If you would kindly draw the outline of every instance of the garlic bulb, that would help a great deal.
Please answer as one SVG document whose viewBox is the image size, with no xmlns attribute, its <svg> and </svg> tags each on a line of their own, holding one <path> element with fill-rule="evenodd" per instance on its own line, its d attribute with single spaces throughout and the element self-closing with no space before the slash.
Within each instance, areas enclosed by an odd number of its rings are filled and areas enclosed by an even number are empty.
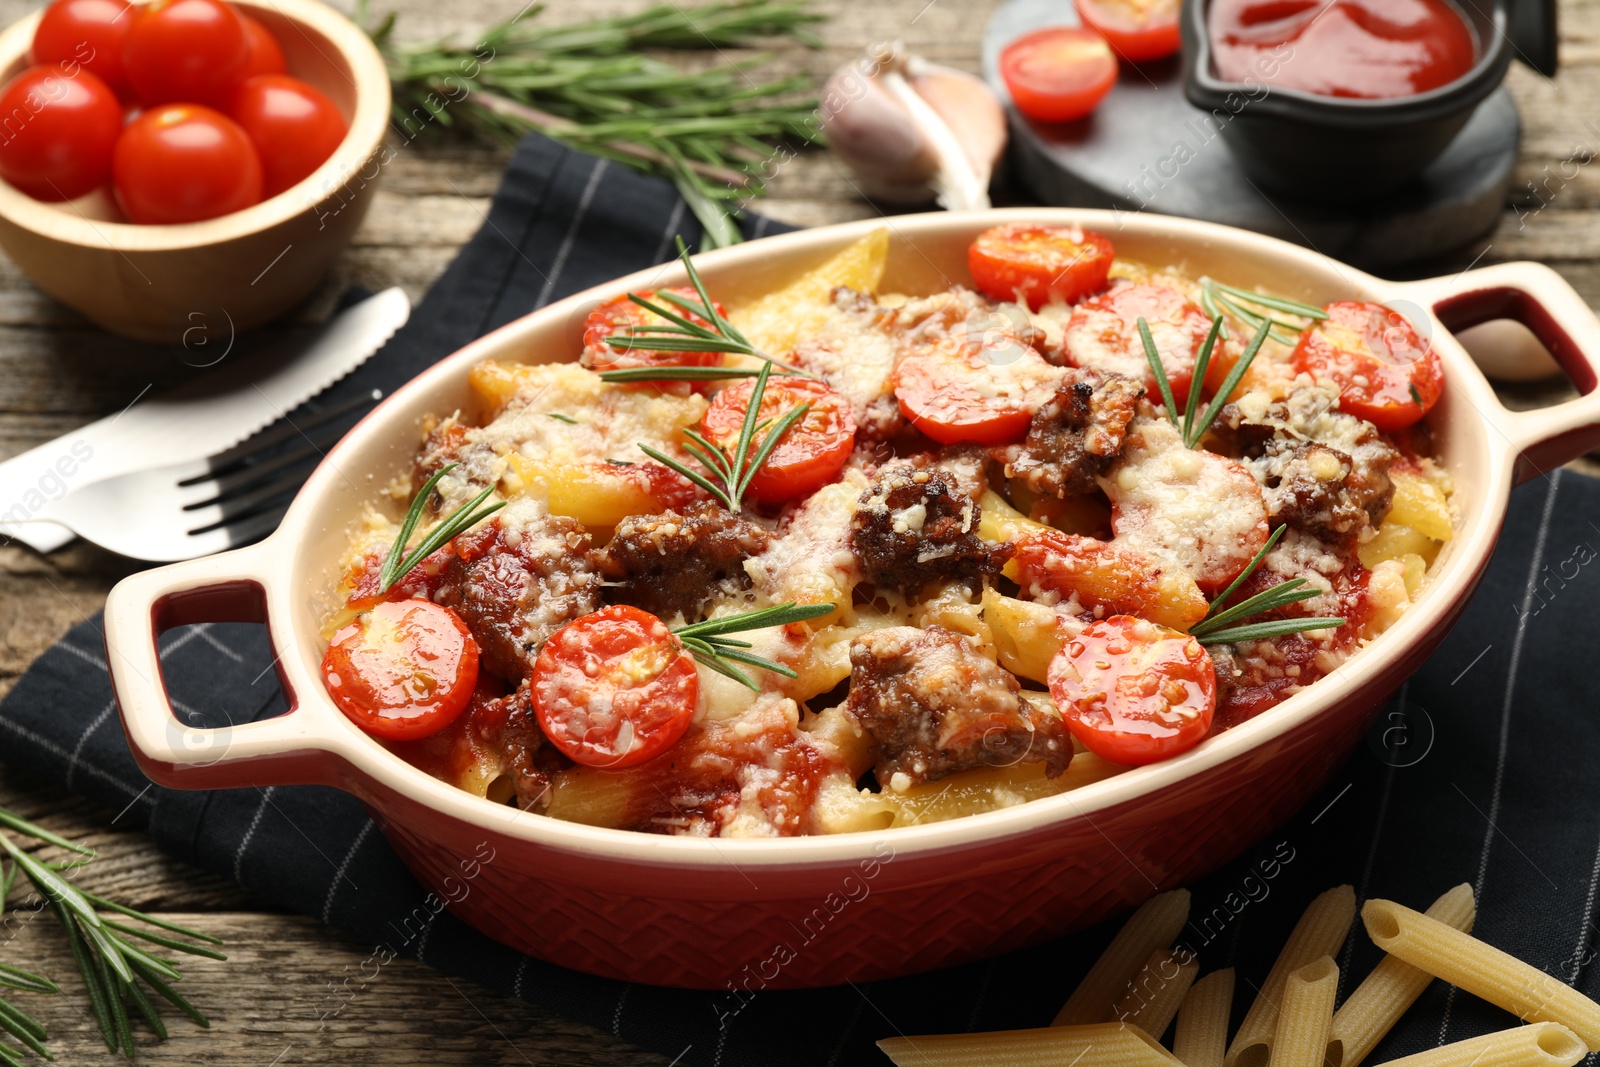
<svg viewBox="0 0 1600 1067">
<path fill-rule="evenodd" d="M 988 183 L 1008 138 L 1004 113 L 994 93 L 979 78 L 906 53 L 898 46 L 890 46 L 837 70 L 825 85 L 821 107 L 822 126 L 831 148 L 858 177 L 865 195 L 893 203 L 919 203 L 934 200 L 951 211 L 989 208 Z"/>
</svg>

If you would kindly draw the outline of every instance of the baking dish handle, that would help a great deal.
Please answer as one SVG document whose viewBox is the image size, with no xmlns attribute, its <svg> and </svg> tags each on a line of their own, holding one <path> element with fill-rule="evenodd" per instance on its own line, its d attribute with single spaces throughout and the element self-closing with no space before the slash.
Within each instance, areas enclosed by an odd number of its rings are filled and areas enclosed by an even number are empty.
<svg viewBox="0 0 1600 1067">
<path fill-rule="evenodd" d="M 1532 332 L 1562 367 L 1581 395 L 1575 399 L 1537 410 L 1511 411 L 1498 405 L 1488 416 L 1519 452 L 1515 477 L 1519 483 L 1541 475 L 1600 446 L 1600 321 L 1569 283 L 1547 265 L 1517 261 L 1464 272 L 1456 276 L 1412 283 L 1409 290 L 1427 304 L 1445 327 L 1455 333 L 1495 319 L 1516 320 Z"/>
<path fill-rule="evenodd" d="M 338 739 L 314 728 L 311 714 L 301 708 L 275 654 L 274 664 L 290 710 L 275 718 L 206 730 L 183 724 L 174 713 L 161 671 L 158 641 L 164 632 L 178 626 L 219 622 L 267 623 L 266 598 L 261 579 L 274 564 L 270 541 L 257 546 L 142 572 L 120 581 L 111 592 L 105 609 L 104 636 L 115 696 L 129 744 L 139 766 L 152 781 L 169 787 L 191 789 L 298 784 L 335 784 L 333 754 Z"/>
</svg>

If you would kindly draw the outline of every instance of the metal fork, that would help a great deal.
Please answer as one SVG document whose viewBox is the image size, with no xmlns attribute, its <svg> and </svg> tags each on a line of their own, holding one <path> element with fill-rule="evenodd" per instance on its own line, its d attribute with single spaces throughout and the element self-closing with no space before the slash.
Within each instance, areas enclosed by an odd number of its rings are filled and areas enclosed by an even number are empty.
<svg viewBox="0 0 1600 1067">
<path fill-rule="evenodd" d="M 83 485 L 49 504 L 25 521 L 47 521 L 66 526 L 82 538 L 126 557 L 155 562 L 172 562 L 211 554 L 258 540 L 274 531 L 310 468 L 344 434 L 346 427 L 322 428 L 381 398 L 381 391 L 376 391 L 318 412 L 295 424 L 284 422 L 260 432 L 233 447 L 205 459 L 138 471 Z"/>
</svg>

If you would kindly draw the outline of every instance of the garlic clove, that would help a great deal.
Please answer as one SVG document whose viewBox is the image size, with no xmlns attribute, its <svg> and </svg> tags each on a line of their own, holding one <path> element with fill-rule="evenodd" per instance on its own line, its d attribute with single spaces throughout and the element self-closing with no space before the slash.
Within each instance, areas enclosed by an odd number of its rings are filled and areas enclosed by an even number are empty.
<svg viewBox="0 0 1600 1067">
<path fill-rule="evenodd" d="M 863 193 L 876 199 L 900 203 L 919 203 L 935 200 L 951 211 L 988 208 L 988 183 L 1006 143 L 1006 121 L 998 99 L 981 79 L 895 50 L 839 68 L 825 86 L 821 111 L 823 128 L 835 153 L 859 177 Z"/>
</svg>

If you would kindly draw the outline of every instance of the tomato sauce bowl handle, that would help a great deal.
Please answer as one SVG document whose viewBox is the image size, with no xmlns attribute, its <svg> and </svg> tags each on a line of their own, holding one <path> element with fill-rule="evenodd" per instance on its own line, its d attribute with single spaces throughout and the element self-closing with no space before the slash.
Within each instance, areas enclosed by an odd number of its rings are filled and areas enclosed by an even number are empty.
<svg viewBox="0 0 1600 1067">
<path fill-rule="evenodd" d="M 158 785 L 188 789 L 298 784 L 336 784 L 338 736 L 317 726 L 313 712 L 301 708 L 274 648 L 274 664 L 290 710 L 273 718 L 219 728 L 198 728 L 184 724 L 174 713 L 161 668 L 159 646 L 162 633 L 180 626 L 225 622 L 268 623 L 264 581 L 275 556 L 269 543 L 150 570 L 125 578 L 112 589 L 104 614 L 104 635 L 115 697 L 129 745 L 142 771 Z"/>
<path fill-rule="evenodd" d="M 1425 280 L 1407 285 L 1408 294 L 1430 309 L 1444 327 L 1454 333 L 1492 320 L 1509 319 L 1524 325 L 1553 356 L 1581 395 L 1577 398 L 1536 410 L 1512 411 L 1496 404 L 1496 410 L 1484 413 L 1517 449 L 1516 482 L 1531 480 L 1600 446 L 1600 320 L 1565 279 L 1546 265 L 1532 262 L 1513 262 L 1467 271 L 1453 277 Z"/>
</svg>

